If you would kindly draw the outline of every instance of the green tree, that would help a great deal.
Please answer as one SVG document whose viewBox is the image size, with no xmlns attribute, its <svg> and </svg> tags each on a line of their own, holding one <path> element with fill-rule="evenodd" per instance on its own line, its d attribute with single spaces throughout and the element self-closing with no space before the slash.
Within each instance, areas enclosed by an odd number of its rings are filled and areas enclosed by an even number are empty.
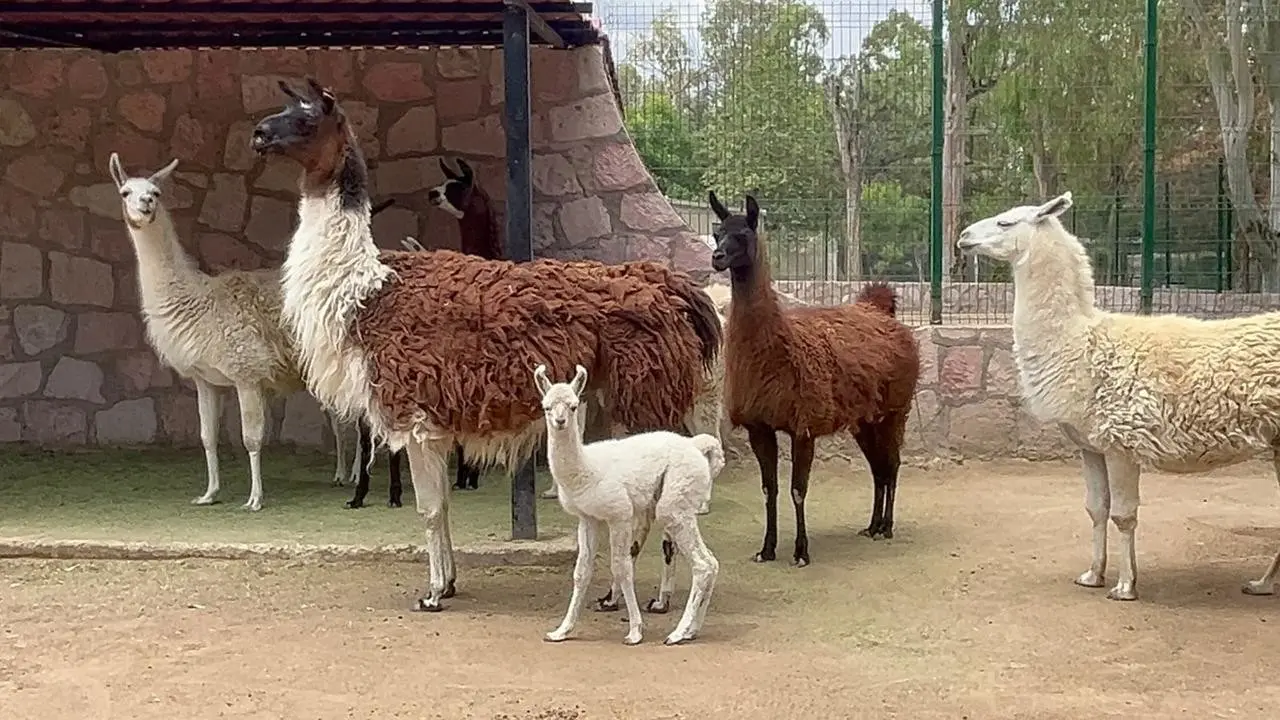
<svg viewBox="0 0 1280 720">
<path fill-rule="evenodd" d="M 696 161 L 697 141 L 687 115 L 680 112 L 672 98 L 658 93 L 644 95 L 628 110 L 627 124 L 638 151 L 661 191 L 669 197 L 696 201 L 703 197 L 701 170 Z"/>
</svg>

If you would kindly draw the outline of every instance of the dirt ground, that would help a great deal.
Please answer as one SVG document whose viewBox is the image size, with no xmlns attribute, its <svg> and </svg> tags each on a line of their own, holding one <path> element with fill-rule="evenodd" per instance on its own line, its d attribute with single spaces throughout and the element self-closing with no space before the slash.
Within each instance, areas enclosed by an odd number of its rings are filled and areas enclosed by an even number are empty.
<svg viewBox="0 0 1280 720">
<path fill-rule="evenodd" d="M 688 647 L 664 647 L 660 641 L 678 618 L 647 616 L 645 644 L 624 648 L 620 616 L 588 613 L 573 641 L 553 646 L 540 640 L 558 621 L 570 594 L 569 569 L 461 570 L 458 597 L 439 615 L 406 612 L 426 579 L 421 566 L 198 561 L 166 562 L 0 562 L 0 715 L 10 720 L 268 718 L 478 718 L 510 720 L 864 718 L 1213 718 L 1274 715 L 1280 704 L 1280 597 L 1247 597 L 1238 588 L 1259 575 L 1280 542 L 1280 496 L 1269 464 L 1248 464 L 1207 476 L 1146 476 L 1139 537 L 1140 601 L 1120 604 L 1070 582 L 1088 563 L 1088 524 L 1078 472 L 1072 464 L 1009 462 L 903 471 L 895 540 L 876 542 L 853 535 L 864 524 L 871 492 L 863 469 L 829 464 L 817 471 L 810 497 L 811 567 L 750 563 L 759 534 L 716 533 L 716 514 L 761 514 L 758 501 L 719 495 L 706 534 L 723 567 L 702 637 Z M 637 576 L 642 603 L 657 583 L 654 543 Z M 789 555 L 793 524 L 786 504 L 778 553 Z M 682 565 L 680 604 L 689 584 Z M 603 591 L 603 569 L 593 585 Z"/>
</svg>

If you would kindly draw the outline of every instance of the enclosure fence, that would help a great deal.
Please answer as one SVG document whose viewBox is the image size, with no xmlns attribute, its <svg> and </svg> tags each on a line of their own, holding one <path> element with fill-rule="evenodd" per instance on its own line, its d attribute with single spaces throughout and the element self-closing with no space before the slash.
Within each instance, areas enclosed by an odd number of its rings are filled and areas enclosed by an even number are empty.
<svg viewBox="0 0 1280 720">
<path fill-rule="evenodd" d="M 697 232 L 710 236 L 715 220 L 705 202 L 711 188 L 732 207 L 751 191 L 766 209 L 772 273 L 779 289 L 817 305 L 849 302 L 866 280 L 890 280 L 899 288 L 901 315 L 912 323 L 998 323 L 1009 321 L 1013 297 L 1008 265 L 960 255 L 953 244 L 963 226 L 1016 205 L 1037 204 L 1069 189 L 1075 203 L 1063 220 L 1092 256 L 1099 306 L 1126 312 L 1177 312 L 1205 317 L 1237 315 L 1277 307 L 1280 289 L 1280 46 L 1280 7 L 1262 0 L 1120 0 L 869 0 L 603 0 L 595 6 L 612 43 L 628 129 L 660 188 Z"/>
</svg>

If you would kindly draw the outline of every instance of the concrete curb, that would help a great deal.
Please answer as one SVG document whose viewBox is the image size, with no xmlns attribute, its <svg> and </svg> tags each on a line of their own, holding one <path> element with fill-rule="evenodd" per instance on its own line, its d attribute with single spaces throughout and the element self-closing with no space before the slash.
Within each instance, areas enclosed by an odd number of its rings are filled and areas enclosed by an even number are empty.
<svg viewBox="0 0 1280 720">
<path fill-rule="evenodd" d="M 191 558 L 240 560 L 253 559 L 366 562 L 427 562 L 425 547 L 406 544 L 368 546 L 356 545 L 323 545 L 260 543 L 195 543 L 173 542 L 163 543 L 6 537 L 0 539 L 0 559 L 29 558 L 46 559 L 121 560 L 174 560 Z M 576 538 L 571 535 L 542 541 L 488 541 L 455 547 L 455 563 L 461 567 L 540 566 L 560 566 L 572 563 L 576 556 Z"/>
</svg>

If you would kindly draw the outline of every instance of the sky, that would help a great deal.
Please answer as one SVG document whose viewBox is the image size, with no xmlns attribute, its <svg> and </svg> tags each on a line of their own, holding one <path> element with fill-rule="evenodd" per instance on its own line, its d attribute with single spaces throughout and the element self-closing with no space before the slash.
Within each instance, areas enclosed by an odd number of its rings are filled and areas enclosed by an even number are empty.
<svg viewBox="0 0 1280 720">
<path fill-rule="evenodd" d="M 636 39 L 646 33 L 653 19 L 670 7 L 679 26 L 685 29 L 686 36 L 697 57 L 700 47 L 697 29 L 707 0 L 594 0 L 595 15 L 600 18 L 610 38 L 616 62 L 624 62 L 628 51 Z M 819 8 L 827 19 L 830 40 L 824 50 L 824 57 L 829 60 L 852 55 L 857 51 L 864 36 L 893 9 L 905 10 L 927 24 L 931 14 L 930 0 L 809 0 L 810 4 Z"/>
</svg>

